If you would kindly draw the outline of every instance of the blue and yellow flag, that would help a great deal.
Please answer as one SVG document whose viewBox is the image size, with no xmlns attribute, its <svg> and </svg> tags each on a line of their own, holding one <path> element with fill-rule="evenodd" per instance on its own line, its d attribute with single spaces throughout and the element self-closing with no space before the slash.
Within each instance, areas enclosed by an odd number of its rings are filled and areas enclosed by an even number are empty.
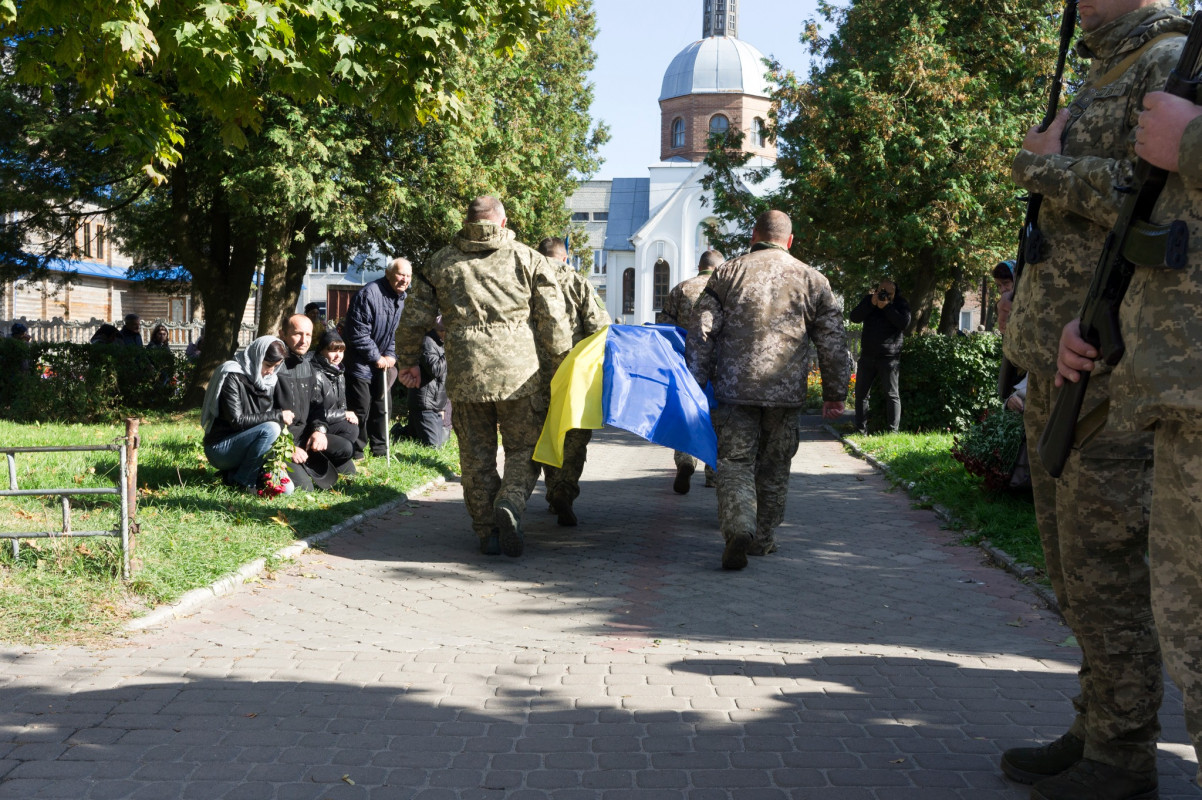
<svg viewBox="0 0 1202 800">
<path fill-rule="evenodd" d="M 611 325 L 575 345 L 552 379 L 550 408 L 533 459 L 554 466 L 562 466 L 564 437 L 571 428 L 598 429 L 608 424 L 634 433 L 652 442 L 691 454 L 711 466 L 716 466 L 716 438 L 710 418 L 711 397 L 700 388 L 684 364 L 684 332 L 674 326 L 660 325 L 637 326 Z"/>
</svg>

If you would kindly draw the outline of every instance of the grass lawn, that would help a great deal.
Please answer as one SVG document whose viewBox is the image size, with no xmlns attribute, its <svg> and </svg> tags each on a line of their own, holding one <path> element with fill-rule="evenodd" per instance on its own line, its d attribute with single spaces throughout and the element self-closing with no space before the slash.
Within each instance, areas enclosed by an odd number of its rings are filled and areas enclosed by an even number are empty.
<svg viewBox="0 0 1202 800">
<path fill-rule="evenodd" d="M 23 643 L 86 642 L 116 631 L 128 619 L 159 603 L 171 602 L 254 559 L 270 555 L 299 538 L 323 531 L 355 514 L 383 504 L 431 480 L 459 469 L 455 438 L 437 450 L 410 443 L 395 445 L 392 466 L 375 457 L 359 463 L 359 475 L 340 479 L 334 490 L 266 499 L 225 489 L 203 457 L 199 412 L 145 419 L 140 427 L 138 525 L 133 574 L 128 585 L 121 582 L 119 539 L 97 538 L 22 540 L 15 561 L 8 540 L 0 543 L 0 641 Z M 16 455 L 20 489 L 76 486 L 112 488 L 119 468 L 116 451 Z M 0 421 L 0 443 L 9 446 L 52 446 L 107 443 L 124 434 L 124 425 L 31 425 Z M 61 530 L 61 511 L 57 498 L 0 498 L 0 529 L 7 531 Z M 120 515 L 116 495 L 72 498 L 72 526 L 79 530 L 115 529 Z"/>
<path fill-rule="evenodd" d="M 1044 570 L 1044 561 L 1030 493 L 1009 491 L 989 492 L 982 488 L 980 479 L 967 473 L 962 464 L 951 456 L 952 434 L 924 434 L 896 433 L 867 436 L 853 434 L 846 437 L 864 451 L 890 467 L 895 481 L 914 483 L 913 496 L 930 498 L 930 502 L 948 509 L 964 528 L 975 532 L 967 541 L 975 542 L 983 538 L 1021 562 Z"/>
</svg>

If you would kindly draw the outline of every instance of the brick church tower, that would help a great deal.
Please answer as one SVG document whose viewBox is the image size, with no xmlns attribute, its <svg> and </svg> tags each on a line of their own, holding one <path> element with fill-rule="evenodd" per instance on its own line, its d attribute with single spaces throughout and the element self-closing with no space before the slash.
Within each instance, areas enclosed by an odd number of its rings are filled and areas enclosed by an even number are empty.
<svg viewBox="0 0 1202 800">
<path fill-rule="evenodd" d="M 673 59 L 664 76 L 659 102 L 661 109 L 661 160 L 703 161 L 707 152 L 707 140 L 710 133 L 720 133 L 732 128 L 745 132 L 743 149 L 759 156 L 775 160 L 776 146 L 765 139 L 764 131 L 771 105 L 762 52 L 737 38 L 737 0 L 703 0 L 703 38 L 685 48 Z"/>
</svg>

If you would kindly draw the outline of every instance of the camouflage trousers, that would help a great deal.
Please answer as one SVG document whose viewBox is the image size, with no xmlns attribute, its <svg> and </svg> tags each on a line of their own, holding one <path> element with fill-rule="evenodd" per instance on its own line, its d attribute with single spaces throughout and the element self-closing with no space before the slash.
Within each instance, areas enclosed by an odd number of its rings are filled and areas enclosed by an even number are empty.
<svg viewBox="0 0 1202 800">
<path fill-rule="evenodd" d="M 1151 579 L 1146 555 L 1148 547 L 1148 511 L 1152 478 L 1150 434 L 1122 433 L 1105 428 L 1071 454 L 1059 480 L 1051 478 L 1037 456 L 1031 459 L 1031 480 L 1047 572 L 1062 613 L 1083 651 L 1079 674 L 1080 694 L 1072 701 L 1077 714 L 1070 731 L 1085 742 L 1085 757 L 1127 769 L 1142 771 L 1155 770 L 1158 711 L 1163 693 L 1161 660 L 1151 605 Z M 1055 395 L 1051 379 L 1030 375 L 1024 417 L 1028 443 L 1035 444 L 1045 428 Z M 1088 412 L 1108 397 L 1109 374 L 1092 379 L 1083 408 Z"/>
<path fill-rule="evenodd" d="M 495 526 L 495 503 L 506 500 L 520 517 L 539 474 L 531 459 L 543 422 L 543 417 L 538 411 L 535 395 L 518 399 L 492 402 L 456 402 L 453 418 L 453 427 L 458 438 L 464 499 L 476 533 L 481 537 L 487 537 Z M 499 428 L 505 457 L 503 476 L 497 470 L 497 434 Z"/>
<path fill-rule="evenodd" d="M 686 465 L 693 466 L 694 470 L 700 461 L 688 453 L 681 451 L 674 451 L 674 462 L 677 468 Z M 715 475 L 715 471 L 707 465 L 705 465 L 704 472 L 707 482 L 713 482 L 716 480 Z"/>
<path fill-rule="evenodd" d="M 587 456 L 587 445 L 591 441 L 592 431 L 588 429 L 570 429 L 565 435 L 562 466 L 558 468 L 542 464 L 548 499 L 554 494 L 565 494 L 568 500 L 573 501 L 580 495 L 579 482 Z"/>
<path fill-rule="evenodd" d="M 1150 531 L 1150 552 L 1152 568 L 1152 600 L 1166 665 L 1174 681 L 1183 692 L 1187 729 L 1202 765 L 1202 616 L 1198 613 L 1202 604 L 1202 429 L 1193 425 L 1160 422 L 1155 429 L 1155 466 Z M 1201 768 L 1196 779 L 1202 784 Z"/>
<path fill-rule="evenodd" d="M 713 416 L 718 446 L 718 460 L 716 477 L 719 526 L 725 541 L 736 535 L 747 534 L 758 540 L 771 541 L 776 527 L 783 521 L 792 459 L 798 448 L 798 409 L 724 404 L 719 404 Z"/>
</svg>

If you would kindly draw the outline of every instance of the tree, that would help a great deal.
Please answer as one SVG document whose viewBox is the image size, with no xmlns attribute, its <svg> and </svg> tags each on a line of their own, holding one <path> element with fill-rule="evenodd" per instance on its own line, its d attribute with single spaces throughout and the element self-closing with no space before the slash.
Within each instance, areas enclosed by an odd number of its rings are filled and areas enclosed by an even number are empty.
<svg viewBox="0 0 1202 800">
<path fill-rule="evenodd" d="M 777 107 L 770 127 L 778 143 L 781 185 L 768 202 L 789 211 L 795 223 L 795 252 L 824 270 L 837 290 L 848 296 L 859 295 L 884 274 L 896 281 L 915 309 L 915 328 L 925 327 L 940 296 L 944 297 L 942 328 L 955 321 L 958 298 L 1000 259 L 1012 255 L 1020 209 L 1008 169 L 1022 132 L 1040 117 L 1056 52 L 1059 3 L 1045 1 L 985 5 L 939 0 L 916 5 L 895 0 L 856 0 L 844 10 L 820 2 L 821 13 L 838 31 L 828 39 L 821 39 L 812 23 L 805 34 L 820 61 L 807 81 L 773 63 L 770 70 Z M 739 187 L 720 179 L 718 194 L 736 195 Z M 721 197 L 726 209 L 737 204 L 737 196 Z"/>
<path fill-rule="evenodd" d="M 461 225 L 466 203 L 479 194 L 494 194 L 504 201 L 511 228 L 524 240 L 533 244 L 547 236 L 563 236 L 568 227 L 567 197 L 576 189 L 578 180 L 593 173 L 599 165 L 598 150 L 609 137 L 604 126 L 593 126 L 589 112 L 594 92 L 585 79 L 596 59 L 591 45 L 597 30 L 591 3 L 586 0 L 553 19 L 547 32 L 526 51 L 507 59 L 485 50 L 476 55 L 466 54 L 455 66 L 458 85 L 469 86 L 459 118 L 433 121 L 408 134 L 382 124 L 373 137 L 372 154 L 388 179 L 379 185 L 374 200 L 381 212 L 372 220 L 372 235 L 385 251 L 405 255 L 418 263 L 448 243 Z"/>
<path fill-rule="evenodd" d="M 247 131 L 259 131 L 264 119 L 262 92 L 278 93 L 296 102 L 366 106 L 382 117 L 409 124 L 457 111 L 459 87 L 445 65 L 449 55 L 476 50 L 485 36 L 498 51 L 511 54 L 573 0 L 439 0 L 435 2 L 336 0 L 186 0 L 170 3 L 144 3 L 137 0 L 0 0 L 0 35 L 5 43 L 8 75 L 26 86 L 51 87 L 74 81 L 82 97 L 112 124 L 97 146 L 115 145 L 157 182 L 182 156 L 186 104 L 215 121 L 226 143 L 244 145 Z"/>
</svg>

